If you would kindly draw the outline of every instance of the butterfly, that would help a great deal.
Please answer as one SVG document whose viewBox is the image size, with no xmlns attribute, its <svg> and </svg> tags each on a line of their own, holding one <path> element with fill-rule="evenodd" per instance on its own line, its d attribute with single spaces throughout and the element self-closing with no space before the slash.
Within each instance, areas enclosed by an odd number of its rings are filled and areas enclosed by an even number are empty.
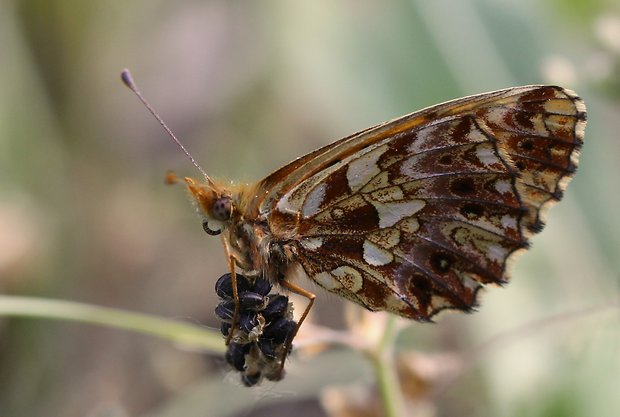
<svg viewBox="0 0 620 417">
<path fill-rule="evenodd" d="M 297 159 L 254 184 L 232 186 L 212 180 L 177 141 L 205 177 L 199 181 L 186 176 L 184 183 L 202 215 L 205 232 L 221 237 L 233 282 L 237 268 L 246 276 L 260 277 L 307 298 L 309 302 L 296 327 L 300 327 L 312 306 L 316 295 L 290 282 L 292 276 L 302 274 L 322 288 L 375 312 L 381 310 L 418 321 L 428 321 L 445 308 L 471 312 L 477 305 L 477 292 L 488 284 L 505 284 L 509 279 L 508 268 L 516 254 L 528 248 L 530 237 L 543 229 L 546 209 L 559 200 L 577 167 L 586 121 L 586 105 L 574 92 L 557 86 L 537 85 L 511 88 L 447 101 L 352 134 Z"/>
</svg>

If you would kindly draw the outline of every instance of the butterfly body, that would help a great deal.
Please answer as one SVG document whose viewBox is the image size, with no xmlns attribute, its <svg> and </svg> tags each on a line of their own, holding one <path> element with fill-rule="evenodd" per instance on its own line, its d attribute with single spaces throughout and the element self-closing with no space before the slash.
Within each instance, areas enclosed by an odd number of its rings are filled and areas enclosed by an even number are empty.
<svg viewBox="0 0 620 417">
<path fill-rule="evenodd" d="M 476 306 L 476 294 L 488 283 L 502 284 L 508 280 L 507 265 L 516 253 L 528 247 L 530 236 L 543 228 L 543 210 L 559 199 L 575 170 L 585 124 L 585 107 L 582 100 L 569 90 L 552 86 L 532 86 L 507 89 L 460 99 L 434 106 L 361 131 L 299 158 L 253 185 L 230 188 L 208 181 L 205 185 L 186 178 L 189 189 L 206 220 L 208 230 L 220 233 L 231 262 L 247 274 L 265 277 L 275 283 L 287 283 L 293 273 L 300 270 L 318 285 L 371 310 L 382 310 L 424 322 L 443 309 L 470 310 Z"/>
</svg>

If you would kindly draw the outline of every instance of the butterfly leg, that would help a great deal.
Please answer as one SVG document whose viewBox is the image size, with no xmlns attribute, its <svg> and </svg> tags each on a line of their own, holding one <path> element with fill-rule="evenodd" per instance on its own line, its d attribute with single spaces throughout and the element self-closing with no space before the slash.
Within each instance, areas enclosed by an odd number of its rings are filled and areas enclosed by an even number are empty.
<svg viewBox="0 0 620 417">
<path fill-rule="evenodd" d="M 314 303 L 316 296 L 315 294 L 287 281 L 286 279 L 281 279 L 279 282 L 282 287 L 294 293 L 302 296 L 308 299 L 308 303 L 295 328 L 291 335 L 288 338 L 281 360 L 279 372 L 281 376 L 284 367 L 285 360 L 292 345 L 292 342 L 303 322 L 308 315 Z"/>
<path fill-rule="evenodd" d="M 239 317 L 239 297 L 237 285 L 237 278 L 235 268 L 236 263 L 235 259 L 231 254 L 229 249 L 228 242 L 223 238 L 222 240 L 224 244 L 224 249 L 228 263 L 229 268 L 231 275 L 232 289 L 233 293 L 234 307 L 234 311 L 232 319 L 231 327 L 225 342 L 227 347 L 230 343 L 233 335 L 238 323 Z"/>
</svg>

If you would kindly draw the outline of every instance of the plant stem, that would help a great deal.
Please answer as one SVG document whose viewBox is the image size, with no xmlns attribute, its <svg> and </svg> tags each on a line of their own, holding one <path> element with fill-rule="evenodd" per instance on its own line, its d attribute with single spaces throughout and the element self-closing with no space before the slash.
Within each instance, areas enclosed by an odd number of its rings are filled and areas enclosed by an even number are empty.
<svg viewBox="0 0 620 417">
<path fill-rule="evenodd" d="M 400 417 L 403 415 L 404 405 L 401 388 L 394 362 L 394 346 L 397 333 L 396 318 L 390 315 L 387 320 L 385 330 L 381 339 L 373 352 L 369 355 L 373 364 L 375 370 L 377 381 L 377 385 L 383 404 L 386 417 Z"/>
<path fill-rule="evenodd" d="M 159 337 L 183 345 L 188 348 L 203 350 L 219 354 L 224 353 L 225 347 L 219 332 L 194 324 L 111 308 L 96 306 L 75 302 L 28 297 L 0 295 L 0 316 L 15 316 L 72 321 L 118 328 Z"/>
</svg>

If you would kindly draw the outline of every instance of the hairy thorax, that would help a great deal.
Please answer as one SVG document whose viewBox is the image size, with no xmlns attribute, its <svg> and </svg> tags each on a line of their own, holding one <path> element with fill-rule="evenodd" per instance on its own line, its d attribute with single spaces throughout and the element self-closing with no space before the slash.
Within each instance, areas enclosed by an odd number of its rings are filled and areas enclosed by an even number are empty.
<svg viewBox="0 0 620 417">
<path fill-rule="evenodd" d="M 263 276 L 273 283 L 277 283 L 288 275 L 296 266 L 295 258 L 297 253 L 296 222 L 292 220 L 285 231 L 273 229 L 268 215 L 262 215 L 248 212 L 253 206 L 250 196 L 241 193 L 232 197 L 235 210 L 223 233 L 223 238 L 228 241 L 232 257 L 234 258 L 237 266 L 249 275 Z"/>
</svg>

